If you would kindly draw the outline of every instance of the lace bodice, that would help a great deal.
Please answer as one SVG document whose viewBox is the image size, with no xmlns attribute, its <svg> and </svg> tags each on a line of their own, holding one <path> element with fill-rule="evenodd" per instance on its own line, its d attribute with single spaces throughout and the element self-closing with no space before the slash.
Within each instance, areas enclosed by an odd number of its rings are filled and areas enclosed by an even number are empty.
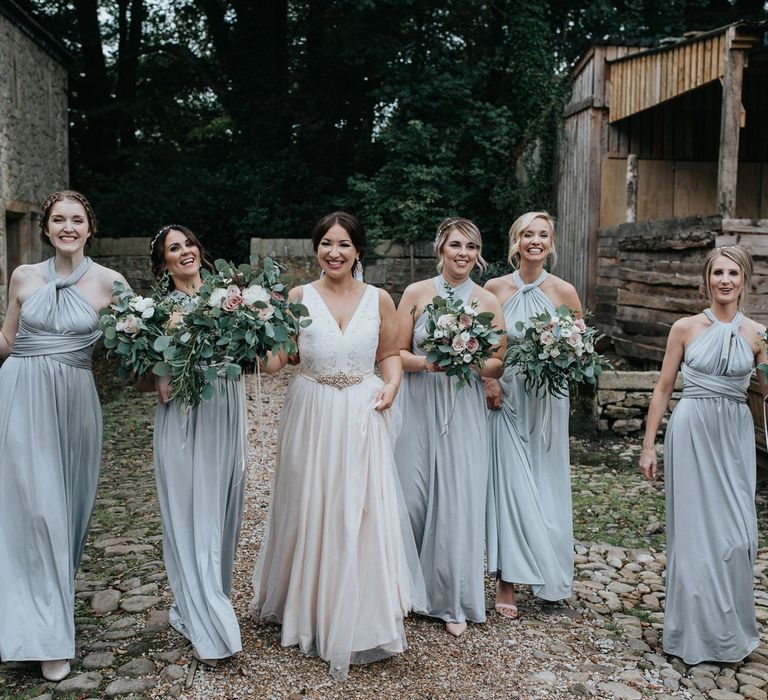
<svg viewBox="0 0 768 700">
<path fill-rule="evenodd" d="M 302 373 L 315 376 L 325 373 L 339 372 L 369 374 L 373 372 L 379 339 L 380 318 L 379 313 L 379 297 L 376 287 L 367 285 L 360 302 L 343 333 L 320 294 L 311 284 L 303 285 L 302 303 L 307 307 L 312 324 L 300 330 L 298 342 Z"/>
</svg>

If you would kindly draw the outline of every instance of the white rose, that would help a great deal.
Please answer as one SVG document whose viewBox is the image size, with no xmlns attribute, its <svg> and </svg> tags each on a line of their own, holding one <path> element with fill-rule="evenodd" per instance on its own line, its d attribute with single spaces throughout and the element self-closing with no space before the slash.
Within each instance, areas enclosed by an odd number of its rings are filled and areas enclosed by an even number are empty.
<svg viewBox="0 0 768 700">
<path fill-rule="evenodd" d="M 471 354 L 468 353 L 464 355 L 463 358 L 464 363 L 471 363 L 472 359 L 473 359 Z"/>
<path fill-rule="evenodd" d="M 444 337 L 444 334 L 442 330 L 438 329 L 436 329 L 433 334 L 435 339 L 440 339 Z"/>
<path fill-rule="evenodd" d="M 139 330 L 139 319 L 134 315 L 129 315 L 124 320 L 117 323 L 115 327 L 116 331 L 125 333 L 129 335 L 135 335 Z"/>
<path fill-rule="evenodd" d="M 572 329 L 570 328 L 561 328 L 560 334 L 562 338 L 570 338 L 573 333 Z"/>
<path fill-rule="evenodd" d="M 252 305 L 258 302 L 269 303 L 271 297 L 269 292 L 265 288 L 258 284 L 254 284 L 246 288 L 242 294 L 245 304 L 253 306 Z"/>
<path fill-rule="evenodd" d="M 129 303 L 129 307 L 141 315 L 142 318 L 147 319 L 151 318 L 154 313 L 154 301 L 150 298 L 137 295 L 138 296 L 133 297 Z"/>
<path fill-rule="evenodd" d="M 463 331 L 460 336 L 462 340 L 465 344 L 468 342 L 471 337 L 471 334 L 467 331 Z"/>
<path fill-rule="evenodd" d="M 208 302 L 209 306 L 216 308 L 220 308 L 224 300 L 227 298 L 228 294 L 227 289 L 223 288 L 215 288 L 212 292 L 209 298 Z"/>
<path fill-rule="evenodd" d="M 456 324 L 456 320 L 454 316 L 450 314 L 442 314 L 438 319 L 436 324 L 438 328 L 445 329 L 449 329 L 454 328 Z"/>
</svg>

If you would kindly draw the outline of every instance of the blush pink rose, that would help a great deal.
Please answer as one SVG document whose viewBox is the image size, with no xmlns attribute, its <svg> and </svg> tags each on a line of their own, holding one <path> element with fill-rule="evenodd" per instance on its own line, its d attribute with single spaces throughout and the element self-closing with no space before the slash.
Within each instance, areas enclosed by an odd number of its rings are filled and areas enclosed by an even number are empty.
<svg viewBox="0 0 768 700">
<path fill-rule="evenodd" d="M 461 328 L 467 328 L 471 327 L 472 323 L 472 317 L 467 314 L 461 314 L 459 318 L 459 324 Z"/>
<path fill-rule="evenodd" d="M 454 337 L 452 343 L 452 347 L 454 351 L 460 352 L 464 350 L 466 346 L 465 341 L 458 335 Z"/>
<path fill-rule="evenodd" d="M 238 308 L 243 302 L 242 292 L 241 292 L 240 288 L 235 285 L 230 285 L 227 289 L 227 296 L 223 302 L 221 307 L 224 311 L 231 312 Z"/>
<path fill-rule="evenodd" d="M 475 337 L 471 337 L 466 343 L 466 350 L 470 353 L 475 353 L 479 349 L 480 345 L 479 340 Z"/>
</svg>

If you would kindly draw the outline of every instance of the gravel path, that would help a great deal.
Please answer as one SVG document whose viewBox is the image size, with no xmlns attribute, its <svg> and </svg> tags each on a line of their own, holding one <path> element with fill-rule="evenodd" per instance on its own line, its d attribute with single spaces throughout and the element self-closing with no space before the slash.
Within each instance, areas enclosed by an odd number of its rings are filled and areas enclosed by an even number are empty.
<svg viewBox="0 0 768 700">
<path fill-rule="evenodd" d="M 405 622 L 410 649 L 395 659 L 352 669 L 345 683 L 329 679 L 326 663 L 280 646 L 278 626 L 252 622 L 248 613 L 251 574 L 267 513 L 278 413 L 287 384 L 295 370 L 263 378 L 260 421 L 257 415 L 255 378 L 248 381 L 251 434 L 251 461 L 244 525 L 235 574 L 234 603 L 242 625 L 244 652 L 212 670 L 193 662 L 188 642 L 166 624 L 171 597 L 161 559 L 161 535 L 151 462 L 151 432 L 154 398 L 124 389 L 113 381 L 110 368 L 100 365 L 99 379 L 105 414 L 105 448 L 99 495 L 86 553 L 77 579 L 77 655 L 71 676 L 60 684 L 46 683 L 39 677 L 37 664 L 0 664 L 0 697 L 7 698 L 267 698 L 568 698 L 692 698 L 768 700 L 768 549 L 761 548 L 755 571 L 759 617 L 764 645 L 743 664 L 688 666 L 665 657 L 658 646 L 664 603 L 663 505 L 661 484 L 644 483 L 636 473 L 637 440 L 572 440 L 574 515 L 577 539 L 575 596 L 564 606 L 543 605 L 523 589 L 519 596 L 522 619 L 513 623 L 490 611 L 486 624 L 472 626 L 459 640 L 448 636 L 440 623 L 416 615 Z M 768 526 L 765 498 L 758 498 L 761 532 Z M 490 609 L 493 597 L 490 581 L 486 590 Z"/>
</svg>

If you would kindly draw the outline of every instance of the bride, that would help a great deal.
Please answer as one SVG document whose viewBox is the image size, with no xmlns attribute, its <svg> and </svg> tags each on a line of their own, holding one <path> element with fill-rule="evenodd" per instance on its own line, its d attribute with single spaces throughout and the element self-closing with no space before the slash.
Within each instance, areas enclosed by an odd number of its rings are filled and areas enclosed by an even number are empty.
<svg viewBox="0 0 768 700">
<path fill-rule="evenodd" d="M 394 421 L 390 409 L 399 388 L 402 370 L 397 341 L 395 307 L 389 294 L 357 279 L 366 246 L 364 228 L 353 215 L 337 211 L 318 221 L 311 236 L 322 274 L 316 282 L 292 289 L 289 297 L 306 305 L 312 322 L 299 333 L 300 372 L 288 390 L 279 428 L 275 477 L 268 524 L 253 576 L 254 595 L 251 605 L 253 616 L 282 624 L 282 646 L 298 645 L 305 654 L 317 655 L 329 662 L 331 675 L 344 679 L 350 663 L 368 663 L 406 650 L 403 620 L 411 609 L 424 607 L 424 584 L 393 457 Z M 271 357 L 266 371 L 274 371 L 285 365 L 287 357 Z M 373 373 L 377 362 L 382 379 Z"/>
</svg>

